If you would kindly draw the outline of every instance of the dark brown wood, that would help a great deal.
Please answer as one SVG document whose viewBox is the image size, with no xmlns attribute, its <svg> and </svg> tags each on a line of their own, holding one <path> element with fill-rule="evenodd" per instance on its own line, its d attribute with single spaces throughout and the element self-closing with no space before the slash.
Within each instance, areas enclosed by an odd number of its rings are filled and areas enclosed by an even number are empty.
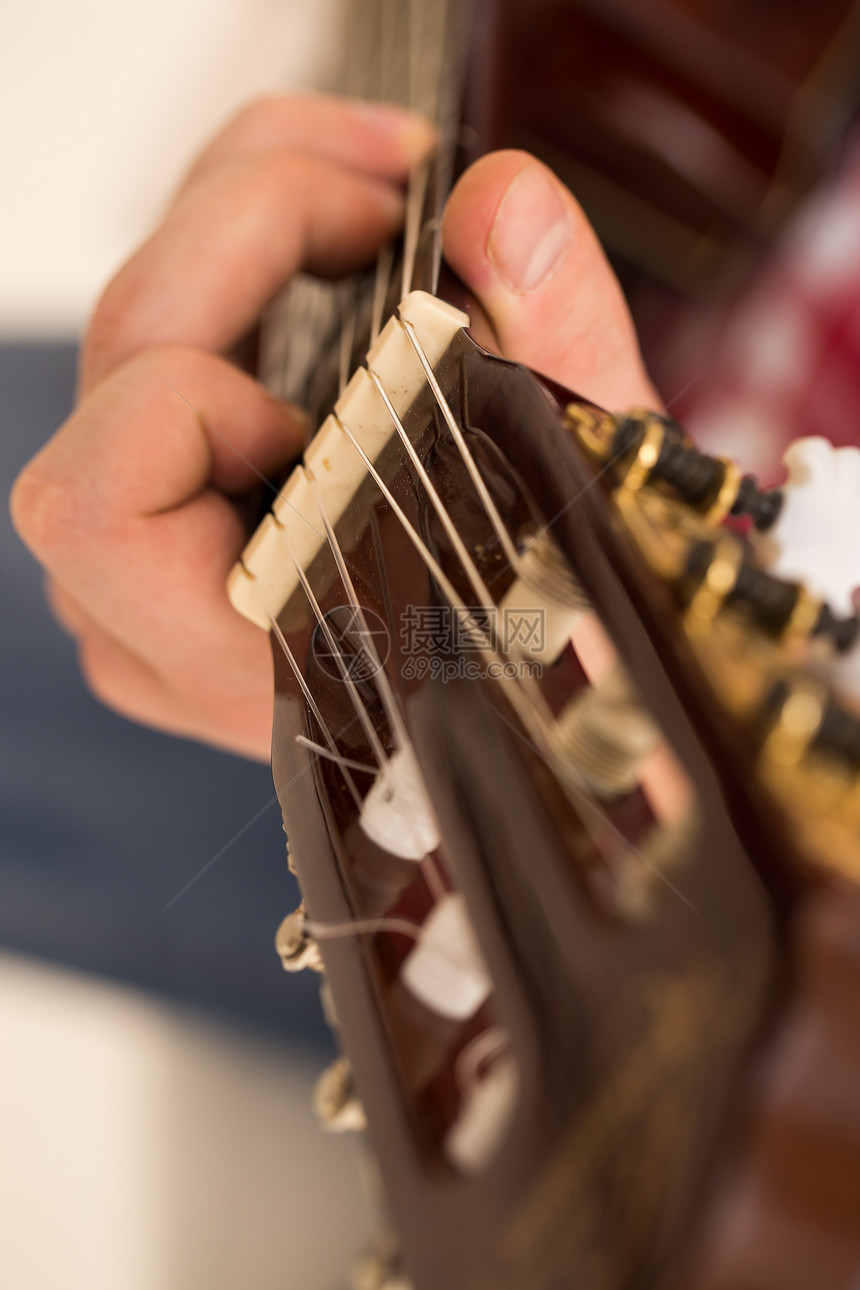
<svg viewBox="0 0 860 1290">
<path fill-rule="evenodd" d="M 651 1284 L 685 1230 L 745 1055 L 761 1027 L 776 985 L 774 907 L 746 845 L 763 841 L 742 763 L 715 756 L 711 715 L 686 699 L 695 682 L 661 593 L 614 531 L 604 495 L 561 424 L 557 406 L 529 372 L 486 355 L 462 334 L 449 351 L 440 376 L 478 451 L 486 433 L 515 471 L 483 449 L 484 470 L 507 516 L 542 525 L 579 494 L 552 528 L 590 592 L 641 691 L 689 773 L 698 799 L 699 826 L 672 876 L 678 891 L 655 881 L 653 913 L 641 923 L 627 923 L 606 909 L 594 880 L 602 864 L 576 810 L 529 747 L 495 684 L 414 684 L 405 680 L 392 654 L 391 680 L 404 693 L 410 726 L 444 831 L 443 864 L 467 900 L 497 987 L 487 1009 L 511 1032 L 522 1078 L 520 1105 L 503 1152 L 478 1180 L 459 1177 L 441 1154 L 442 1135 L 451 1117 L 437 1096 L 452 1056 L 473 1031 L 433 1019 L 414 1000 L 408 1011 L 392 968 L 401 953 L 386 934 L 322 943 L 324 961 L 406 1261 L 418 1290 L 491 1286 L 543 1290 L 580 1281 L 597 1290 Z M 313 731 L 290 669 L 276 648 L 275 778 L 308 911 L 318 921 L 341 922 L 421 905 L 423 880 L 410 863 L 394 861 L 361 836 L 337 767 L 312 761 L 293 737 Z M 388 618 L 393 638 L 408 604 L 436 603 L 430 578 L 370 484 L 362 521 L 346 523 L 339 534 L 367 605 Z M 369 757 L 343 686 L 314 672 L 313 622 L 298 598 L 281 613 L 281 625 L 346 756 Z M 466 539 L 492 563 L 492 535 L 445 451 L 431 403 L 425 398 L 410 417 L 410 428 Z M 311 573 L 324 611 L 340 603 L 342 592 L 324 556 Z M 395 493 L 431 536 L 416 487 L 404 466 Z M 453 579 L 461 577 L 437 533 L 432 538 Z M 383 596 L 373 565 L 381 556 L 388 586 Z M 582 676 L 567 660 L 569 694 Z"/>
<path fill-rule="evenodd" d="M 724 290 L 775 235 L 796 206 L 832 165 L 857 104 L 860 13 L 852 0 L 734 3 L 716 4 L 708 0 L 499 0 L 479 6 L 479 23 L 486 29 L 476 47 L 475 108 L 485 147 L 522 146 L 545 157 L 573 188 L 604 242 L 623 265 L 684 291 Z"/>
<path fill-rule="evenodd" d="M 802 857 L 756 780 L 750 744 L 712 696 L 678 628 L 675 605 L 620 533 L 591 468 L 569 443 L 552 400 L 526 372 L 481 354 L 464 339 L 450 354 L 446 383 L 459 412 L 493 439 L 522 487 L 519 515 L 548 521 L 695 786 L 702 827 L 673 878 L 697 913 L 664 886 L 650 922 L 632 928 L 610 915 L 593 880 L 600 864 L 568 802 L 554 788 L 494 686 L 412 684 L 403 677 L 396 651 L 390 664 L 444 831 L 447 877 L 465 892 L 497 990 L 473 1025 L 442 1022 L 405 996 L 396 972 L 407 946 L 393 934 L 325 942 L 322 954 L 406 1260 L 418 1290 L 540 1290 L 666 1287 L 682 1290 L 848 1290 L 860 1259 L 857 1174 L 858 1106 L 856 892 L 834 886 L 810 895 Z M 573 187 L 619 260 L 684 291 L 701 290 L 763 247 L 834 155 L 856 91 L 855 34 L 832 50 L 831 74 L 807 100 L 834 106 L 787 150 L 788 124 L 799 94 L 853 6 L 845 3 L 713 5 L 704 1 L 497 0 L 476 5 L 468 113 L 477 147 L 524 145 L 544 156 Z M 388 857 L 361 835 L 340 774 L 293 743 L 297 732 L 318 737 L 288 666 L 276 648 L 275 778 L 310 915 L 326 923 L 406 911 L 419 921 L 430 896 L 413 866 Z M 453 1115 L 452 1060 L 477 1027 L 496 1021 L 510 1030 L 522 1074 L 521 1102 L 508 1142 L 485 1176 L 460 1179 L 441 1156 L 440 1144 Z M 369 606 L 396 621 L 406 604 L 435 602 L 436 591 L 371 485 L 364 523 L 342 535 Z M 342 689 L 313 672 L 313 623 L 297 600 L 280 619 L 347 756 L 369 759 Z M 428 397 L 415 415 L 427 422 L 421 446 L 472 544 L 491 542 L 469 506 L 466 483 L 434 449 L 439 437 Z M 692 122 L 694 140 L 712 131 L 711 161 L 662 143 Z M 583 682 L 569 657 L 552 678 L 553 705 Z M 397 491 L 411 515 L 426 523 L 411 474 L 402 469 Z M 324 558 L 314 571 L 325 610 L 340 602 Z M 331 371 L 313 397 L 322 410 L 330 401 Z M 459 576 L 439 532 L 432 532 L 452 577 Z M 505 471 L 488 471 L 504 496 Z"/>
</svg>

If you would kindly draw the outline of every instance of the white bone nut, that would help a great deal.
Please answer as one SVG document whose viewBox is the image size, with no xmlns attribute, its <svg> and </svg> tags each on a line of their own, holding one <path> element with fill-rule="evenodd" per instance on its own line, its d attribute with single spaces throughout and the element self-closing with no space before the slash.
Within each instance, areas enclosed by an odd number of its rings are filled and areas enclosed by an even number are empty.
<svg viewBox="0 0 860 1290">
<path fill-rule="evenodd" d="M 852 595 L 860 583 L 860 449 L 853 447 L 836 448 L 824 437 L 810 437 L 796 440 L 786 450 L 783 460 L 788 470 L 788 479 L 782 487 L 783 501 L 776 522 L 763 533 L 751 535 L 761 562 L 768 571 L 780 577 L 803 582 L 811 593 L 825 601 L 837 615 L 850 616 L 853 612 Z"/>
<path fill-rule="evenodd" d="M 437 824 L 423 784 L 420 771 L 411 748 L 404 747 L 395 751 L 378 773 L 363 803 L 359 819 L 360 826 L 365 834 L 380 847 L 401 858 L 418 861 L 438 847 L 440 840 Z"/>
<path fill-rule="evenodd" d="M 475 1014 L 492 991 L 492 981 L 480 952 L 462 895 L 455 893 L 444 896 L 438 901 L 421 927 L 417 942 L 401 965 L 401 980 L 410 992 L 428 1008 L 443 1016 L 457 1020 L 466 1019 Z"/>
</svg>

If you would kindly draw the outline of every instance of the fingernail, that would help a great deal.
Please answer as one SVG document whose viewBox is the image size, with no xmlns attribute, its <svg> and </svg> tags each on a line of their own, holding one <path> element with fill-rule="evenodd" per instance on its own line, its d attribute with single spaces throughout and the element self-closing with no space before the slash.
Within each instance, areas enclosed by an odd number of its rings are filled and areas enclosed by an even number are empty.
<svg viewBox="0 0 860 1290">
<path fill-rule="evenodd" d="M 383 214 L 384 218 L 395 227 L 401 225 L 404 215 L 404 197 L 402 192 L 380 181 L 376 182 L 368 181 L 366 186 L 368 193 L 372 193 Z"/>
<path fill-rule="evenodd" d="M 437 139 L 436 127 L 424 116 L 395 104 L 380 102 L 358 102 L 353 103 L 357 114 L 373 126 L 394 134 L 402 144 L 407 155 L 414 160 L 421 159 L 430 153 L 436 145 Z"/>
<path fill-rule="evenodd" d="M 511 289 L 518 291 L 532 291 L 548 279 L 562 259 L 570 239 L 570 218 L 558 184 L 539 163 L 531 163 L 518 173 L 504 194 L 489 235 L 487 253 L 498 274 Z"/>
<path fill-rule="evenodd" d="M 305 435 L 309 427 L 309 416 L 305 409 L 295 403 L 272 396 L 273 401 L 283 417 L 289 424 L 290 428 L 301 434 Z"/>
</svg>

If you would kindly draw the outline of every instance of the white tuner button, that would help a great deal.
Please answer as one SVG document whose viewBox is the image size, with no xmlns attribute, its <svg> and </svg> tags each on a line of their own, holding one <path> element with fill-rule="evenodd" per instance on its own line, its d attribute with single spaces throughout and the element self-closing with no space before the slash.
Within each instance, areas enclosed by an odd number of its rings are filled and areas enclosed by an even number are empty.
<svg viewBox="0 0 860 1290">
<path fill-rule="evenodd" d="M 443 896 L 431 910 L 421 928 L 415 945 L 401 966 L 401 979 L 407 989 L 429 1009 L 443 1016 L 457 1020 L 469 1018 L 476 1013 L 492 991 L 492 981 L 477 944 L 463 897 L 456 893 Z"/>
<path fill-rule="evenodd" d="M 476 1079 L 464 1093 L 460 1113 L 445 1138 L 445 1152 L 452 1164 L 463 1173 L 475 1174 L 485 1168 L 500 1146 L 509 1123 L 517 1097 L 518 1085 L 516 1064 L 511 1054 L 503 1054 L 495 1060 L 484 1075 Z"/>
<path fill-rule="evenodd" d="M 853 447 L 836 448 L 824 437 L 810 437 L 796 440 L 786 450 L 783 460 L 788 470 L 788 479 L 782 487 L 783 502 L 775 522 L 761 534 L 750 534 L 762 564 L 770 572 L 782 578 L 803 582 L 811 593 L 828 603 L 835 614 L 848 616 L 853 613 L 852 595 L 860 583 L 860 449 Z"/>
<path fill-rule="evenodd" d="M 378 773 L 361 809 L 359 823 L 365 835 L 385 850 L 404 859 L 419 861 L 438 847 L 440 840 L 437 824 L 422 780 L 420 771 L 411 748 L 403 747 L 395 751 Z"/>
</svg>

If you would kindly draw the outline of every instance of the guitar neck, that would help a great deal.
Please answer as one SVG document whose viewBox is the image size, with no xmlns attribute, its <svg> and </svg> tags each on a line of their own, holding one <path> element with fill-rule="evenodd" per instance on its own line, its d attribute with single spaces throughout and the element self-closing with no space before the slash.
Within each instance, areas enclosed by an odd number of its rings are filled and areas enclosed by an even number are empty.
<svg viewBox="0 0 860 1290">
<path fill-rule="evenodd" d="M 397 4 L 387 0 L 352 0 L 345 12 L 341 70 L 330 88 L 352 97 L 401 103 L 435 121 L 440 139 L 436 154 L 409 177 L 403 235 L 380 250 L 376 262 L 363 272 L 336 283 L 299 275 L 276 301 L 263 321 L 260 373 L 265 384 L 279 397 L 293 401 L 308 410 L 312 429 L 319 424 L 401 299 L 411 290 L 423 290 L 459 302 L 458 284 L 443 273 L 438 225 L 452 183 L 465 164 L 481 151 L 479 127 L 463 126 L 474 114 L 466 100 L 480 101 L 481 95 L 467 93 L 467 72 L 476 6 L 469 2 L 434 0 Z"/>
</svg>

